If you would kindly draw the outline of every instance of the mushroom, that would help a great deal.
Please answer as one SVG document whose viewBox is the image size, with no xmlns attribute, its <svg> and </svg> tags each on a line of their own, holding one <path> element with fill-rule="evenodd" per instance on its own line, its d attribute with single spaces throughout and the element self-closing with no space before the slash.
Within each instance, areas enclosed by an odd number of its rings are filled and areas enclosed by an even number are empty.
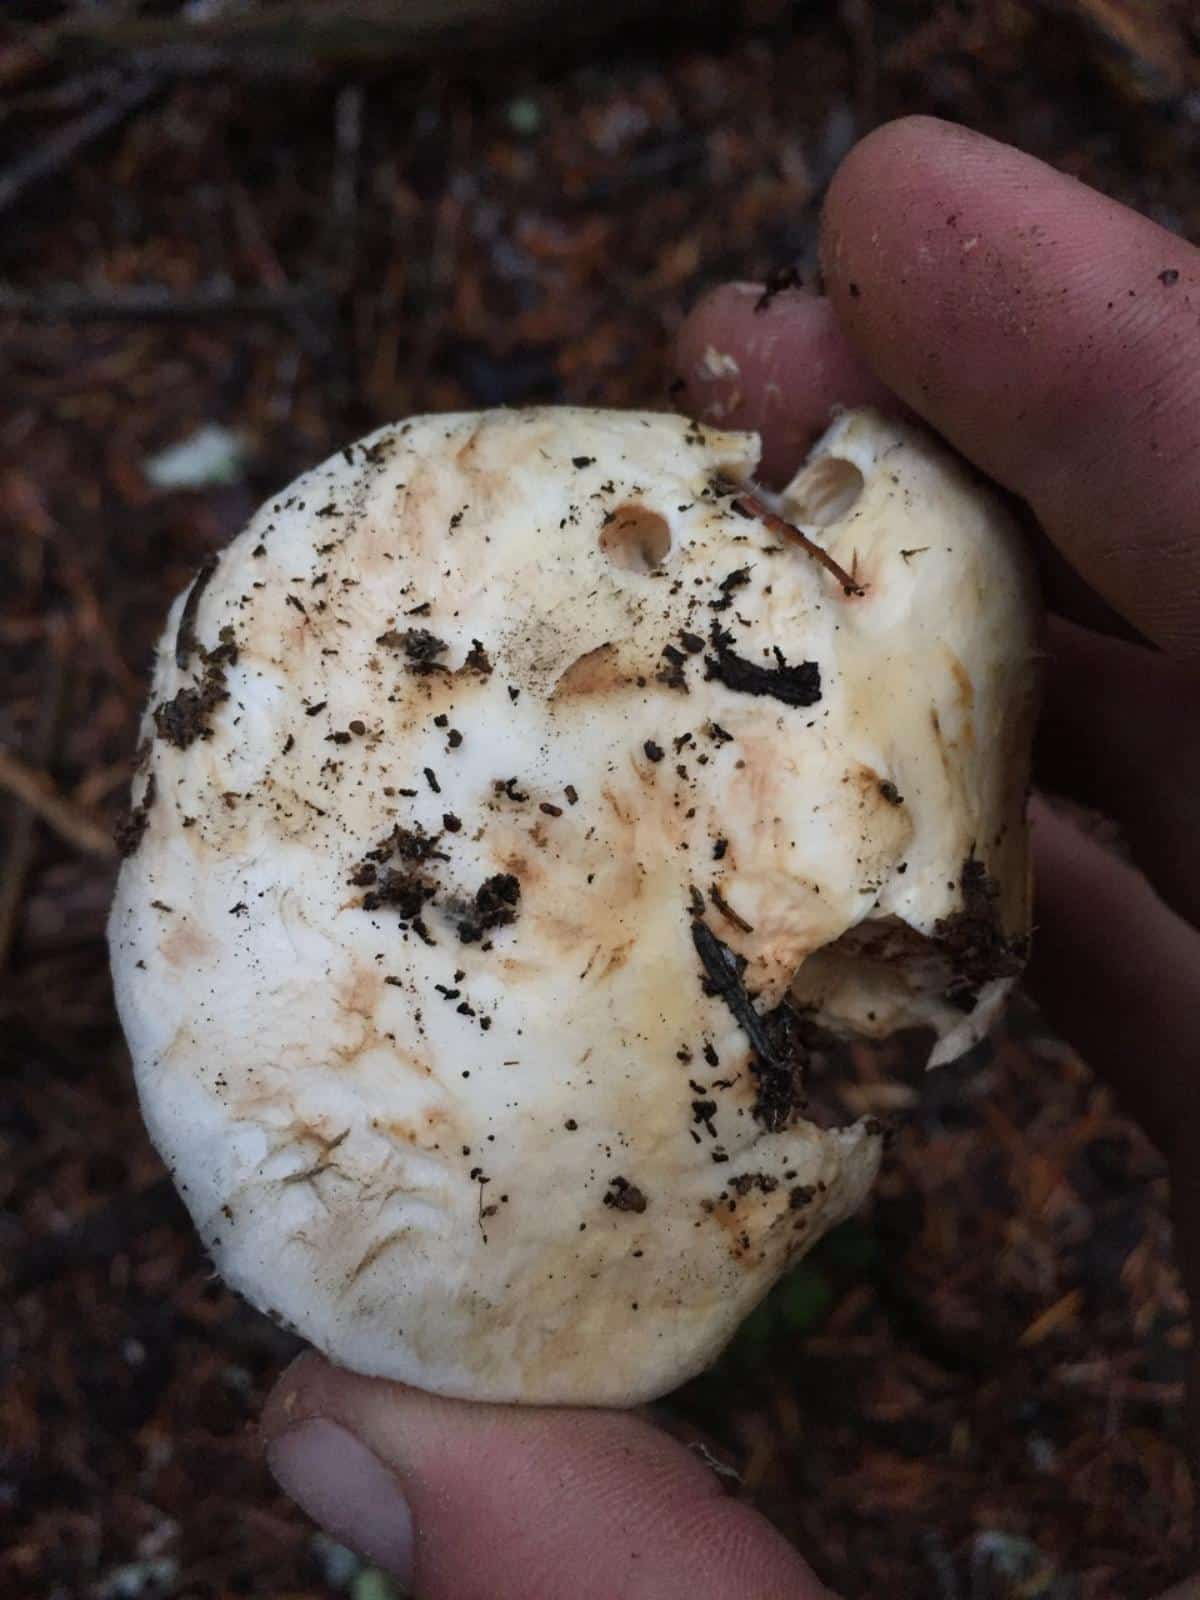
<svg viewBox="0 0 1200 1600">
<path fill-rule="evenodd" d="M 823 1128 L 805 1116 L 805 1055 L 822 1032 L 852 1039 L 925 1025 L 945 1061 L 980 1038 L 1022 965 L 1030 914 L 1025 804 L 1035 676 L 1035 596 L 1019 537 L 998 497 L 925 433 L 867 412 L 842 414 L 780 497 L 753 487 L 759 440 L 671 416 L 562 408 L 416 418 L 349 447 L 275 497 L 174 603 L 158 652 L 110 930 L 116 992 L 147 1124 L 224 1279 L 342 1365 L 456 1396 L 502 1401 L 626 1404 L 650 1399 L 704 1368 L 779 1274 L 866 1196 L 881 1157 L 878 1122 Z"/>
</svg>

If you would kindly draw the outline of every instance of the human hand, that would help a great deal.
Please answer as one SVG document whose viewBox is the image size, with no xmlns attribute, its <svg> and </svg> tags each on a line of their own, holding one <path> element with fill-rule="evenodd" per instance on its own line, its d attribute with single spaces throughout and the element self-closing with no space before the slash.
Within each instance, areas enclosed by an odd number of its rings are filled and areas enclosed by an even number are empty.
<svg viewBox="0 0 1200 1600">
<path fill-rule="evenodd" d="M 1200 251 L 1037 162 L 962 130 L 917 118 L 882 128 L 854 150 L 834 180 L 825 208 L 822 252 L 828 300 L 787 292 L 756 312 L 761 291 L 728 286 L 705 299 L 682 330 L 683 410 L 764 433 L 768 474 L 786 475 L 824 426 L 832 403 L 906 404 L 1032 509 L 1042 527 L 1053 620 L 1040 762 L 1045 780 L 1116 817 L 1145 876 L 1044 808 L 1036 812 L 1038 934 L 1029 982 L 1055 1024 L 1113 1084 L 1162 1149 L 1171 1167 L 1181 1265 L 1193 1296 L 1200 1285 L 1200 1183 L 1192 1156 L 1200 1115 L 1198 987 L 1200 971 L 1200 856 L 1194 847 L 1200 791 L 1200 742 L 1189 734 L 1200 705 Z M 814 1600 L 828 1592 L 766 1519 L 728 1496 L 701 1458 L 639 1417 L 603 1412 L 468 1406 L 339 1371 L 310 1354 L 285 1373 L 267 1407 L 262 1434 L 279 1481 L 319 1521 L 427 1600 L 638 1600 Z M 709 346 L 737 361 L 739 374 L 711 372 Z"/>
</svg>

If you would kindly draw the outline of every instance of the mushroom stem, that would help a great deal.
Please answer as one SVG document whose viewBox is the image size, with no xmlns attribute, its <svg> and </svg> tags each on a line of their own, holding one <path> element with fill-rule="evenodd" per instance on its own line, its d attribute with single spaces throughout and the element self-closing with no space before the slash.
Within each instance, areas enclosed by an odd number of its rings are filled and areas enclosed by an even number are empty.
<svg viewBox="0 0 1200 1600">
<path fill-rule="evenodd" d="M 795 541 L 837 580 L 847 597 L 862 596 L 866 591 L 827 551 L 804 534 L 799 528 L 771 510 L 753 492 L 743 492 L 734 503 L 735 509 L 743 510 L 764 522 L 771 531 Z"/>
</svg>

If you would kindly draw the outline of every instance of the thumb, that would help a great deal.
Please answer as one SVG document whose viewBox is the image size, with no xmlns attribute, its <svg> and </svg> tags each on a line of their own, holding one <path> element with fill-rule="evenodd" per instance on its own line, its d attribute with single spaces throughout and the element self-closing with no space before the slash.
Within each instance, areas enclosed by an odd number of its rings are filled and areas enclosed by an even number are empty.
<svg viewBox="0 0 1200 1600">
<path fill-rule="evenodd" d="M 831 1600 L 791 1547 L 757 1512 L 725 1495 L 716 1478 L 694 1453 L 634 1415 L 602 1411 L 484 1406 L 445 1400 L 390 1383 L 342 1372 L 310 1353 L 289 1367 L 268 1402 L 261 1428 L 269 1465 L 283 1489 L 332 1534 L 379 1565 L 422 1600 L 709 1600 Z"/>
</svg>

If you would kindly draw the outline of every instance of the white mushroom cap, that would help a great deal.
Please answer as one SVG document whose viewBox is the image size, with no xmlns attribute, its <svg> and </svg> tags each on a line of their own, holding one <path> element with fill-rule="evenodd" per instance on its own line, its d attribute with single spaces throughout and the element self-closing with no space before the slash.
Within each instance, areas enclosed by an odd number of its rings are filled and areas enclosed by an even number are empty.
<svg viewBox="0 0 1200 1600">
<path fill-rule="evenodd" d="M 778 504 L 862 586 L 850 594 L 744 486 L 757 464 L 758 441 L 668 416 L 550 409 L 414 419 L 343 451 L 271 502 L 174 605 L 159 651 L 110 933 L 116 990 L 148 1126 L 226 1280 L 344 1365 L 465 1398 L 627 1404 L 655 1396 L 703 1368 L 781 1271 L 865 1197 L 880 1159 L 877 1124 L 823 1130 L 802 1116 L 806 1030 L 875 1035 L 929 1023 L 945 1058 L 977 1039 L 1020 964 L 1029 917 L 1025 799 L 1032 714 L 1035 604 L 1019 540 L 999 500 L 926 435 L 864 412 L 841 417 Z"/>
</svg>

